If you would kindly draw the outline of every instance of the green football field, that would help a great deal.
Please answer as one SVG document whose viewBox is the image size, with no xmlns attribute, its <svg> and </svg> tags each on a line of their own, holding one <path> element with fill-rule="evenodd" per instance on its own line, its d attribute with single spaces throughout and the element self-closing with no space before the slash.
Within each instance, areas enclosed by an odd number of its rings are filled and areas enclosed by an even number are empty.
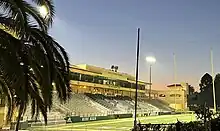
<svg viewBox="0 0 220 131">
<path fill-rule="evenodd" d="M 123 119 L 116 119 L 108 120 L 96 121 L 84 122 L 67 124 L 57 125 L 53 125 L 45 127 L 35 127 L 29 130 L 36 131 L 44 131 L 48 130 L 53 131 L 128 131 L 132 128 L 133 124 L 133 118 L 125 118 Z M 141 123 L 174 123 L 178 120 L 184 122 L 195 121 L 196 119 L 195 115 L 193 114 L 182 114 L 180 115 L 171 115 L 155 116 L 141 117 L 137 119 L 141 121 Z"/>
</svg>

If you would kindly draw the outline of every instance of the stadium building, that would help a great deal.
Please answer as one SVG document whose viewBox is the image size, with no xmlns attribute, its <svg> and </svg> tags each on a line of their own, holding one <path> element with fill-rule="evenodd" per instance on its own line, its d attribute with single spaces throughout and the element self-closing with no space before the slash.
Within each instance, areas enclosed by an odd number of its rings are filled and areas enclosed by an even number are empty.
<svg viewBox="0 0 220 131">
<path fill-rule="evenodd" d="M 128 96 L 132 98 L 135 96 L 135 77 L 132 76 L 125 73 L 120 73 L 115 70 L 110 69 L 106 69 L 89 65 L 85 64 L 81 65 L 72 66 L 71 68 L 72 76 L 71 86 L 72 85 L 73 92 L 78 93 L 85 93 L 100 94 L 112 96 L 120 95 L 121 96 Z M 140 81 L 138 83 L 138 89 L 139 97 L 141 97 L 145 98 L 145 96 L 146 86 L 150 83 L 148 83 Z"/>
<path fill-rule="evenodd" d="M 84 64 L 79 65 L 72 65 L 70 71 L 71 69 L 71 85 L 73 93 L 71 99 L 67 103 L 63 104 L 60 103 L 55 92 L 54 93 L 53 108 L 48 114 L 48 121 L 55 121 L 60 120 L 60 122 L 65 122 L 64 117 L 69 116 L 78 116 L 82 117 L 95 116 L 105 116 L 113 114 L 133 114 L 134 112 L 135 83 L 135 77 L 131 75 L 124 73 L 118 72 L 118 67 L 116 68 L 107 69 L 90 65 Z M 185 83 L 168 85 L 167 89 L 162 91 L 160 90 L 151 90 L 150 94 L 148 88 L 149 83 L 142 81 L 138 81 L 138 106 L 137 113 L 140 115 L 157 115 L 162 112 L 171 112 L 177 110 L 186 110 L 188 84 Z M 6 107 L 4 101 L 0 98 L 0 128 L 3 124 L 6 116 Z M 23 117 L 23 120 L 31 120 L 31 111 L 32 110 L 28 109 Z M 43 121 L 43 117 L 41 115 L 38 120 Z"/>
</svg>

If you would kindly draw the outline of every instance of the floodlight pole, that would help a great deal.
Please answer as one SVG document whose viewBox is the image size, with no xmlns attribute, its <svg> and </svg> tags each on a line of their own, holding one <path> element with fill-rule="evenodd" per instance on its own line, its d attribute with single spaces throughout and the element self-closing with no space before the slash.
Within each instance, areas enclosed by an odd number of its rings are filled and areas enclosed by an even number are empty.
<svg viewBox="0 0 220 131">
<path fill-rule="evenodd" d="M 177 85 L 176 80 L 176 57 L 175 53 L 173 53 L 174 65 L 174 80 L 175 88 L 174 92 L 175 90 L 174 102 L 175 106 L 174 104 L 175 108 L 176 111 L 176 90 L 177 92 L 176 87 L 176 83 Z"/>
<path fill-rule="evenodd" d="M 214 112 L 215 114 L 217 110 L 216 109 L 216 100 L 215 87 L 214 80 L 215 82 L 214 78 L 215 80 L 214 75 L 214 70 L 213 57 L 213 53 L 212 48 L 210 52 L 211 61 L 211 65 L 212 79 L 213 93 L 213 100 L 214 108 Z"/>
<path fill-rule="evenodd" d="M 151 72 L 152 68 L 152 65 L 150 65 L 150 69 L 149 73 L 150 71 L 149 75 L 150 74 L 149 78 L 150 76 L 149 81 L 150 82 L 149 89 L 149 99 L 151 99 L 151 94 L 152 82 L 152 70 Z"/>
<path fill-rule="evenodd" d="M 138 90 L 138 75 L 139 71 L 138 73 L 139 69 L 138 71 L 139 65 L 139 45 L 140 39 L 139 41 L 140 37 L 140 28 L 138 28 L 137 31 L 137 49 L 136 64 L 136 84 L 135 99 L 135 106 L 134 121 L 134 131 L 136 131 L 137 127 L 137 98 L 138 92 L 137 94 Z"/>
</svg>

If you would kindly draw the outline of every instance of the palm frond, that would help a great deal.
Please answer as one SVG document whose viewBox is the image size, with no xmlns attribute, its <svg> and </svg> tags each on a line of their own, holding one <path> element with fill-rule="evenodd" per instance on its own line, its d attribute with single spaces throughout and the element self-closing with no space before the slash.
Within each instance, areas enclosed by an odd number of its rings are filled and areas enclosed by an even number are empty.
<svg viewBox="0 0 220 131">
<path fill-rule="evenodd" d="M 54 4 L 52 0 L 32 0 L 33 2 L 40 6 L 45 6 L 46 7 L 48 11 L 48 15 L 46 19 L 47 19 L 49 26 L 52 26 L 54 15 L 55 17 L 55 13 Z"/>
<path fill-rule="evenodd" d="M 34 18 L 35 22 L 36 21 L 38 26 L 39 26 L 41 30 L 46 31 L 48 27 L 48 26 L 45 20 L 42 18 L 40 13 L 36 7 L 34 7 L 30 4 L 26 2 L 24 2 L 23 5 L 24 5 L 24 9 L 27 14 L 29 14 L 29 16 Z"/>
<path fill-rule="evenodd" d="M 0 17 L 0 29 L 1 29 L 7 32 L 15 37 L 19 35 L 17 34 L 20 32 L 16 32 L 20 29 L 20 25 L 19 25 L 10 17 L 5 16 L 1 14 Z"/>
<path fill-rule="evenodd" d="M 63 48 L 55 41 L 49 36 L 36 28 L 32 28 L 32 39 L 38 40 L 38 41 L 44 49 L 49 61 L 48 62 L 50 69 L 51 67 L 50 74 L 51 74 L 50 76 L 55 83 L 58 90 L 58 94 L 60 93 L 64 101 L 69 97 L 69 92 L 71 91 L 69 83 L 69 60 L 67 54 Z M 67 87 L 61 89 L 66 89 L 64 90 L 59 90 L 61 87 Z M 60 77 L 62 78 L 59 78 Z"/>
<path fill-rule="evenodd" d="M 70 66 L 68 56 L 64 48 L 57 43 L 47 32 L 47 28 L 52 25 L 54 14 L 54 8 L 52 0 L 32 0 L 37 4 L 46 6 L 49 12 L 48 21 L 42 18 L 36 8 L 24 0 L 0 0 L 0 7 L 5 11 L 4 15 L 0 15 L 0 26 L 1 24 L 0 33 L 0 78 L 1 92 L 3 92 L 7 100 L 8 112 L 7 119 L 10 120 L 13 114 L 14 108 L 15 106 L 18 110 L 17 129 L 18 127 L 19 121 L 26 109 L 29 102 L 32 104 L 32 117 L 37 118 L 40 111 L 43 115 L 46 123 L 47 123 L 47 110 L 51 108 L 52 104 L 53 86 L 54 82 L 61 102 L 65 102 L 69 98 L 71 90 L 69 82 L 70 81 L 69 76 L 70 72 L 69 67 Z M 35 23 L 30 22 L 33 17 Z"/>
<path fill-rule="evenodd" d="M 1 0 L 0 3 L 0 7 L 6 12 L 4 17 L 7 17 L 12 19 L 15 23 L 19 23 L 17 26 L 16 30 L 13 30 L 20 33 L 16 34 L 20 37 L 24 35 L 27 31 L 27 27 L 30 26 L 31 20 L 34 20 L 35 24 L 39 26 L 41 30 L 46 31 L 48 27 L 48 26 L 52 24 L 52 17 L 47 17 L 51 19 L 49 22 L 51 23 L 48 23 L 48 20 L 45 19 L 41 17 L 40 13 L 37 8 L 33 6 L 26 1 L 22 0 Z M 53 11 L 53 7 L 51 11 L 52 13 Z"/>
<path fill-rule="evenodd" d="M 1 0 L 0 2 L 0 6 L 3 10 L 3 12 L 4 10 L 6 15 L 7 13 L 7 17 L 11 17 L 16 23 L 19 23 L 19 27 L 21 27 L 15 32 L 19 32 L 21 36 L 22 34 L 23 36 L 23 34 L 28 26 L 28 17 L 26 13 L 23 9 L 24 9 L 23 4 L 23 2 L 26 2 L 22 0 Z"/>
</svg>

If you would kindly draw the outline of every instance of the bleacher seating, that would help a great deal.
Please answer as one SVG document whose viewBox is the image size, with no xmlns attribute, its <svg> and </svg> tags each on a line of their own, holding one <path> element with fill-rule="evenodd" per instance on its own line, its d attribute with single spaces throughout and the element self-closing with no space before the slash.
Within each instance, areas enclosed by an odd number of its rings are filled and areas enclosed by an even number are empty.
<svg viewBox="0 0 220 131">
<path fill-rule="evenodd" d="M 78 115 L 82 116 L 101 115 L 114 114 L 133 113 L 134 111 L 134 107 L 135 103 L 133 99 L 127 96 L 108 96 L 100 94 L 89 94 L 91 93 L 80 94 L 72 93 L 71 98 L 66 103 L 62 104 L 59 101 L 58 97 L 55 92 L 54 94 L 53 99 L 53 106 L 51 110 L 48 114 L 48 121 L 53 122 L 51 123 L 58 122 L 58 121 L 62 122 L 64 121 L 64 117 L 68 115 Z M 169 107 L 168 104 L 160 100 L 156 99 L 152 99 L 144 100 L 138 99 L 137 108 L 137 112 L 139 113 L 143 113 L 154 114 L 158 112 L 165 111 L 172 111 L 172 108 Z M 28 106 L 27 110 L 24 116 L 25 120 L 31 120 L 31 106 Z M 43 118 L 42 115 L 41 115 L 38 120 L 43 122 Z"/>
<path fill-rule="evenodd" d="M 107 108 L 113 111 L 118 111 L 130 113 L 134 111 L 134 100 L 127 96 L 105 96 L 101 94 L 93 94 L 88 93 L 84 94 L 86 95 L 92 99 L 93 100 Z M 140 112 L 158 112 L 162 110 L 163 110 L 145 101 L 140 101 L 139 99 L 138 104 L 137 111 Z"/>
<path fill-rule="evenodd" d="M 158 99 L 150 99 L 146 101 L 151 104 L 160 109 L 162 110 L 160 111 L 172 111 L 173 109 L 171 107 L 170 108 L 168 104 L 163 101 L 162 101 Z"/>
<path fill-rule="evenodd" d="M 65 123 L 64 116 L 65 118 L 65 114 L 61 113 L 63 112 L 57 111 L 57 110 L 54 106 L 51 110 L 51 111 L 48 112 L 47 115 L 48 124 L 57 123 Z M 25 113 L 23 116 L 23 120 L 25 121 L 34 122 L 31 124 L 36 125 L 43 125 L 44 123 L 44 118 L 42 114 L 40 113 L 37 119 L 37 122 L 35 118 L 32 118 L 31 107 L 31 105 L 28 105 Z"/>
<path fill-rule="evenodd" d="M 120 111 L 120 109 L 118 109 L 116 105 L 117 105 L 117 101 L 116 101 L 110 97 L 105 96 L 101 94 L 95 94 L 85 93 L 86 97 L 87 96 L 96 102 L 109 109 L 109 110 L 116 111 Z"/>
<path fill-rule="evenodd" d="M 71 99 L 69 99 L 66 103 L 62 104 L 60 102 L 60 106 L 62 106 L 68 109 L 68 111 L 72 113 L 72 115 L 95 115 L 103 113 L 106 113 L 106 110 L 100 109 L 100 107 L 95 105 L 96 104 L 92 103 L 90 99 L 85 96 L 86 95 L 73 93 L 72 92 Z M 59 101 L 58 100 L 57 96 L 54 95 L 54 100 L 55 100 Z"/>
</svg>

